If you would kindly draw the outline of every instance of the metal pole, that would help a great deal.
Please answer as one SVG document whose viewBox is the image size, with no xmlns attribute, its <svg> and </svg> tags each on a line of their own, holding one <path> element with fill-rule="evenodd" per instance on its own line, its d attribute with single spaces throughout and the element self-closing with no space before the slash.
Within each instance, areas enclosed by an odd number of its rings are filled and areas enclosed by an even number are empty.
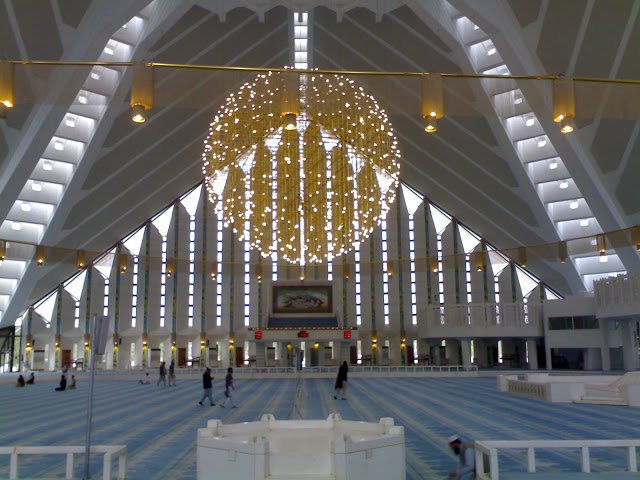
<svg viewBox="0 0 640 480">
<path fill-rule="evenodd" d="M 95 368 L 95 332 L 97 320 L 96 313 L 92 317 L 92 324 L 90 328 L 91 334 L 91 338 L 90 345 L 91 349 L 90 353 L 91 357 L 90 362 L 90 376 L 86 426 L 85 453 L 84 464 L 84 469 L 83 480 L 88 480 L 90 477 L 90 448 L 91 434 L 92 412 L 94 384 Z"/>
</svg>

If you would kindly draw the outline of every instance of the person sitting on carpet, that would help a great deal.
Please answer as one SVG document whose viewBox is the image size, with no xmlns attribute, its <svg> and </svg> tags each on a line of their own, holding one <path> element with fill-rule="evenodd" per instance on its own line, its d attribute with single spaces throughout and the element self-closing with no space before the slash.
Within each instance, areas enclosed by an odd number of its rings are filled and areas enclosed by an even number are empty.
<svg viewBox="0 0 640 480">
<path fill-rule="evenodd" d="M 19 375 L 19 376 L 16 383 L 16 387 L 24 387 L 25 385 L 25 381 L 23 376 L 21 375 Z"/>
<path fill-rule="evenodd" d="M 475 478 L 475 453 L 473 443 L 463 443 L 459 435 L 453 435 L 449 437 L 448 442 L 449 448 L 453 451 L 455 455 L 459 456 L 459 467 L 449 473 L 448 478 L 462 480 L 471 480 Z"/>
<path fill-rule="evenodd" d="M 149 378 L 149 374 L 150 373 L 146 372 L 145 376 L 139 380 L 139 383 L 145 385 L 149 384 L 151 383 Z"/>
<path fill-rule="evenodd" d="M 35 376 L 33 372 L 31 372 L 29 377 L 25 383 L 31 385 L 35 383 Z"/>
<path fill-rule="evenodd" d="M 55 389 L 55 391 L 62 391 L 66 390 L 67 382 L 65 375 L 63 374 L 61 377 L 60 383 L 58 388 Z"/>
</svg>

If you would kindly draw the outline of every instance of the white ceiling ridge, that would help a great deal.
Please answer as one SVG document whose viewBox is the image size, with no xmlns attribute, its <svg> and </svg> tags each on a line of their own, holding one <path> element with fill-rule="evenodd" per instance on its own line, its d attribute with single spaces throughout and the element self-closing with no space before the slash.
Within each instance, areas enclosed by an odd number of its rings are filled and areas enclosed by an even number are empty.
<svg viewBox="0 0 640 480">
<path fill-rule="evenodd" d="M 224 21 L 228 12 L 238 7 L 244 7 L 251 10 L 258 15 L 260 21 L 264 21 L 264 14 L 269 11 L 279 6 L 283 6 L 293 11 L 309 11 L 318 6 L 323 6 L 335 12 L 339 21 L 342 21 L 344 13 L 355 8 L 364 8 L 376 14 L 376 20 L 380 21 L 383 15 L 393 10 L 410 2 L 407 0 L 377 0 L 373 2 L 369 0 L 284 0 L 268 2 L 264 0 L 199 0 L 198 4 L 203 7 L 216 14 Z"/>
<path fill-rule="evenodd" d="M 49 141 L 48 146 L 59 140 L 65 140 L 65 142 L 73 142 L 82 145 L 82 146 L 76 166 L 82 162 L 83 156 L 86 151 L 87 142 L 78 141 L 73 139 L 62 136 L 58 133 L 59 129 L 64 126 L 68 112 L 63 115 L 63 116 L 54 134 Z M 74 171 L 67 179 L 67 183 L 52 182 L 39 180 L 39 173 L 37 181 L 44 183 L 54 183 L 62 187 L 63 191 L 61 195 L 58 197 L 57 201 L 54 205 L 54 210 L 49 217 L 46 224 L 37 224 L 43 227 L 43 231 L 37 240 L 38 244 L 40 240 L 44 235 L 46 230 L 53 219 L 55 214 L 55 212 L 63 197 L 67 186 L 69 185 L 73 178 Z M 32 171 L 27 182 L 30 180 L 34 181 L 33 177 L 35 172 L 38 167 L 38 161 Z M 77 98 L 83 91 L 88 91 L 84 85 L 73 98 Z M 97 119 L 95 119 L 97 124 L 105 113 L 103 110 Z M 109 97 L 102 94 L 98 94 L 94 93 L 94 95 L 99 95 L 107 100 Z M 90 133 L 89 138 L 89 143 L 92 137 L 95 132 L 95 129 Z M 16 201 L 23 201 L 19 200 L 20 194 L 18 194 Z M 0 324 L 2 323 L 3 317 L 0 317 Z M 108 44 L 112 40 L 110 39 L 105 43 Z M 118 80 L 122 81 L 122 76 L 120 76 Z M 20 221 L 24 224 L 28 222 Z M 20 288 L 19 284 L 16 289 Z M 8 309 L 5 309 L 5 314 L 6 312 Z M 89 71 L 88 77 L 90 75 Z"/>
<path fill-rule="evenodd" d="M 602 217 L 605 221 L 607 230 L 617 230 L 626 226 L 617 202 L 611 198 L 600 177 L 592 171 L 595 163 L 591 154 L 578 142 L 570 138 L 565 138 L 557 131 L 547 132 L 549 140 L 559 153 L 568 171 L 577 168 L 581 183 L 591 187 L 588 191 L 594 193 L 587 198 L 576 184 L 588 205 L 595 215 L 597 219 Z M 522 32 L 515 24 L 515 19 L 507 15 L 506 11 L 493 9 L 486 9 L 478 10 L 477 4 L 473 4 L 467 0 L 450 0 L 459 5 L 463 5 L 465 9 L 486 20 L 490 17 L 496 34 L 500 40 L 504 40 L 504 47 L 509 50 L 509 54 L 521 64 L 532 65 L 530 69 L 524 68 L 525 71 L 541 71 L 541 65 L 537 56 L 527 45 L 522 36 Z M 621 249 L 628 270 L 630 264 L 635 268 L 640 268 L 640 260 L 637 254 L 629 249 Z M 572 164 L 567 166 L 567 160 L 563 153 L 568 153 Z M 554 139 L 564 143 L 560 149 L 554 143 Z M 545 121 L 540 125 L 548 124 L 545 116 Z M 575 180 L 575 172 L 571 176 Z"/>
</svg>

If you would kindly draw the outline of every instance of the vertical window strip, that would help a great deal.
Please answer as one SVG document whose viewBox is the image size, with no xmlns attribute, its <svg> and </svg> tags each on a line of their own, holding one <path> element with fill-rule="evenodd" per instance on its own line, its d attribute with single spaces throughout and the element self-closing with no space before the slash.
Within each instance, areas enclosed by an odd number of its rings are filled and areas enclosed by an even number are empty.
<svg viewBox="0 0 640 480">
<path fill-rule="evenodd" d="M 194 316 L 194 300 L 195 278 L 195 256 L 196 222 L 195 215 L 191 215 L 189 222 L 189 274 L 188 307 L 188 326 L 193 328 Z"/>
<path fill-rule="evenodd" d="M 499 276 L 497 275 L 495 276 L 494 277 L 494 290 L 495 294 L 494 295 L 495 305 L 496 323 L 499 324 L 500 322 L 500 293 Z"/>
<path fill-rule="evenodd" d="M 165 326 L 166 294 L 167 265 L 167 236 L 163 236 L 161 243 L 161 284 L 160 307 L 160 328 Z"/>
<path fill-rule="evenodd" d="M 79 300 L 75 300 L 74 313 L 74 328 L 79 328 L 80 318 L 80 302 Z"/>
<path fill-rule="evenodd" d="M 294 67 L 297 69 L 308 69 L 308 50 L 307 46 L 308 38 L 308 12 L 294 12 Z"/>
<path fill-rule="evenodd" d="M 470 253 L 465 253 L 465 282 L 466 288 L 467 310 L 467 321 L 470 326 L 471 324 L 471 305 L 472 301 L 471 280 L 471 264 L 470 257 L 471 257 Z"/>
<path fill-rule="evenodd" d="M 216 324 L 219 328 L 222 324 L 222 313 L 223 291 L 222 287 L 223 273 L 223 221 L 222 202 L 219 202 L 216 208 L 217 215 L 216 242 Z"/>
<path fill-rule="evenodd" d="M 409 239 L 409 248 L 410 270 L 410 280 L 411 302 L 411 319 L 413 325 L 417 325 L 417 297 L 416 274 L 415 240 L 414 219 L 413 214 L 409 214 L 408 217 L 409 233 L 408 231 Z"/>
<path fill-rule="evenodd" d="M 138 287 L 139 263 L 139 256 L 134 254 L 133 259 L 132 287 L 132 295 L 131 318 L 131 327 L 136 328 L 137 318 Z"/>
<path fill-rule="evenodd" d="M 103 306 L 103 315 L 108 317 L 109 313 L 109 301 L 110 285 L 110 281 L 108 276 L 104 280 L 104 285 Z"/>
<path fill-rule="evenodd" d="M 437 259 L 437 265 L 438 273 L 437 271 L 438 285 L 438 302 L 440 305 L 440 321 L 443 325 L 445 321 L 444 306 L 445 299 L 444 292 L 444 285 L 443 262 L 442 235 L 437 233 L 436 237 Z"/>
<path fill-rule="evenodd" d="M 245 227 L 246 237 L 244 243 L 244 325 L 249 327 L 250 321 L 250 269 L 251 263 L 250 244 L 248 240 L 250 228 L 250 223 L 247 219 L 245 222 Z"/>
<path fill-rule="evenodd" d="M 361 265 L 360 242 L 356 242 L 356 247 L 354 251 L 355 267 L 355 299 L 356 321 L 357 326 L 362 324 L 361 305 L 362 298 L 361 293 Z"/>
<path fill-rule="evenodd" d="M 272 236 L 273 240 L 273 244 L 275 248 L 272 254 L 272 281 L 278 281 L 278 264 L 277 226 L 277 197 L 278 193 L 277 170 L 277 160 L 276 156 L 272 156 L 272 163 L 272 213 L 273 231 Z"/>
<path fill-rule="evenodd" d="M 381 220 L 381 231 L 382 263 L 383 294 L 383 310 L 384 324 L 388 326 L 390 317 L 389 306 L 389 287 L 388 264 L 388 253 L 387 230 L 387 223 L 386 218 Z"/>
</svg>

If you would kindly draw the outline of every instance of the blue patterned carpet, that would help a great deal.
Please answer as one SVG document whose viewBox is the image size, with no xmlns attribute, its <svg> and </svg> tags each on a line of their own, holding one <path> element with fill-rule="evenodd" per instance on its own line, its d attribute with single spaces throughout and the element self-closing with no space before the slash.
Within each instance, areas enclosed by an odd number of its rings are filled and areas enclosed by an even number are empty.
<svg viewBox="0 0 640 480">
<path fill-rule="evenodd" d="M 493 378 L 351 378 L 347 401 L 333 400 L 333 379 L 307 379 L 304 383 L 304 395 L 300 411 L 304 418 L 324 418 L 335 410 L 346 419 L 376 421 L 381 417 L 394 417 L 396 424 L 404 425 L 406 437 L 407 479 L 443 479 L 456 462 L 446 446 L 446 437 L 457 432 L 467 439 L 509 439 L 640 438 L 640 410 L 636 408 L 588 405 L 560 405 L 498 392 Z M 201 395 L 201 382 L 193 380 L 178 381 L 178 388 L 165 388 L 122 381 L 102 381 L 96 383 L 92 441 L 96 444 L 126 444 L 128 449 L 128 479 L 195 479 L 196 465 L 195 446 L 196 430 L 205 426 L 209 418 L 220 418 L 226 423 L 257 420 L 264 413 L 273 413 L 279 419 L 291 418 L 296 380 L 238 380 L 236 395 L 240 408 L 200 407 L 197 403 Z M 80 382 L 76 391 L 53 392 L 54 383 L 42 383 L 20 389 L 7 385 L 0 385 L 0 445 L 83 445 L 88 384 Z M 64 456 L 30 457 L 20 460 L 20 477 L 60 477 L 64 475 Z M 579 471 L 579 454 L 578 450 L 555 453 L 542 451 L 538 456 L 538 470 L 556 472 Z M 592 451 L 592 470 L 599 473 L 626 466 L 626 451 Z M 525 451 L 500 458 L 501 470 L 525 470 Z M 8 476 L 9 456 L 0 456 L 0 479 Z M 214 383 L 215 398 L 221 396 L 221 383 L 217 379 Z M 92 464 L 96 475 L 102 462 L 97 456 Z M 82 457 L 78 456 L 76 474 L 80 476 Z"/>
</svg>

